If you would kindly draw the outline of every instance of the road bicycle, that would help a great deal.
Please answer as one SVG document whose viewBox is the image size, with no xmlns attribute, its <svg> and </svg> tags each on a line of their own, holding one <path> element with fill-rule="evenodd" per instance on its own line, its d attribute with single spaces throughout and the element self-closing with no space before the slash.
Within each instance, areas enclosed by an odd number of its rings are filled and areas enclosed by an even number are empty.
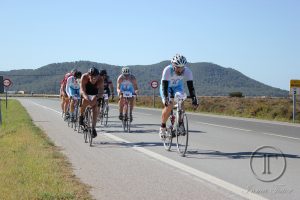
<svg viewBox="0 0 300 200">
<path fill-rule="evenodd" d="M 99 120 L 102 126 L 102 124 L 105 126 L 107 126 L 108 118 L 109 107 L 108 102 L 109 102 L 108 98 L 109 100 L 108 94 L 104 93 L 106 94 L 103 94 L 102 102 L 101 105 L 99 115 Z"/>
<path fill-rule="evenodd" d="M 164 148 L 168 151 L 170 151 L 172 144 L 173 138 L 176 137 L 176 144 L 178 153 L 182 156 L 185 156 L 187 150 L 188 144 L 189 135 L 188 126 L 188 119 L 186 114 L 183 108 L 183 103 L 187 98 L 186 94 L 176 93 L 174 98 L 174 102 L 176 103 L 174 107 L 171 112 L 169 119 L 167 123 L 167 131 L 166 136 L 161 140 L 163 140 Z M 176 110 L 175 113 L 173 110 Z"/>
<path fill-rule="evenodd" d="M 80 131 L 80 129 L 83 130 L 84 139 L 85 143 L 89 143 L 90 146 L 92 146 L 93 137 L 92 126 L 92 108 L 91 106 L 87 106 L 84 112 L 83 125 L 78 127 L 78 134 Z M 91 100 L 96 96 L 94 95 L 88 95 L 88 98 Z"/>
<path fill-rule="evenodd" d="M 123 130 L 124 128 L 124 132 L 126 132 L 130 133 L 131 121 L 129 117 L 131 116 L 128 115 L 128 111 L 130 111 L 130 107 L 129 100 L 133 98 L 134 98 L 135 95 L 131 94 L 133 93 L 129 91 L 124 91 L 122 94 L 122 98 L 124 98 L 123 113 L 122 124 Z"/>
<path fill-rule="evenodd" d="M 89 143 L 90 146 L 92 146 L 93 137 L 92 134 L 92 109 L 89 105 L 85 110 L 84 115 L 84 121 L 83 119 L 84 126 L 82 127 L 84 138 L 85 143 Z"/>
<path fill-rule="evenodd" d="M 69 117 L 67 118 L 68 124 L 68 126 L 72 128 L 73 128 L 73 126 L 75 131 L 78 125 L 77 120 L 78 122 L 79 106 L 80 97 L 76 96 L 72 96 L 70 99 L 68 107 L 68 113 Z M 74 102 L 74 109 L 73 116 L 70 112 L 71 100 L 72 101 Z"/>
</svg>

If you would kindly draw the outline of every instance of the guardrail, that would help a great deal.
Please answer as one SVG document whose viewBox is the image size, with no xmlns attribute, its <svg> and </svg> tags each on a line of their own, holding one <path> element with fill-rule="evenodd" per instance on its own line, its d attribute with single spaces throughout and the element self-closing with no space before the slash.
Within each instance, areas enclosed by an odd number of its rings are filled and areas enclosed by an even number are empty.
<svg viewBox="0 0 300 200">
<path fill-rule="evenodd" d="M 51 94 L 9 94 L 6 96 L 11 97 L 38 97 L 53 98 L 59 98 L 60 96 L 61 95 Z M 5 97 L 5 94 L 1 94 L 0 97 Z"/>
</svg>

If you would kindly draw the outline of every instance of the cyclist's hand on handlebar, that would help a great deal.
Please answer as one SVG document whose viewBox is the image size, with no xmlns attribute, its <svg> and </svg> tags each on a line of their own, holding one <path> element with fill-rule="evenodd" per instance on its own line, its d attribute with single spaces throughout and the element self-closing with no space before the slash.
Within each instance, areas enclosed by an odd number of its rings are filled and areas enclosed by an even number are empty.
<svg viewBox="0 0 300 200">
<path fill-rule="evenodd" d="M 168 107 L 170 103 L 168 98 L 164 98 L 164 103 L 165 107 Z"/>
<path fill-rule="evenodd" d="M 192 104 L 194 109 L 196 109 L 199 105 L 199 103 L 197 97 L 192 97 Z"/>
</svg>

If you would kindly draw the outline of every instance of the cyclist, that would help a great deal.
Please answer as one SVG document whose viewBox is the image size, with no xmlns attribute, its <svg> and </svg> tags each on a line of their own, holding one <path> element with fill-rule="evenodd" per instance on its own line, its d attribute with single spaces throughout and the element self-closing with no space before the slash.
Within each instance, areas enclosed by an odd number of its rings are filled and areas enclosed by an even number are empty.
<svg viewBox="0 0 300 200">
<path fill-rule="evenodd" d="M 103 78 L 104 84 L 104 94 L 106 94 L 108 95 L 109 98 L 111 94 L 111 96 L 113 101 L 114 97 L 114 89 L 113 84 L 110 78 L 107 74 L 107 71 L 105 70 L 101 70 L 100 72 L 100 76 L 104 77 Z M 104 102 L 103 100 L 101 106 L 103 109 Z M 101 113 L 101 108 L 100 111 Z"/>
<path fill-rule="evenodd" d="M 69 111 L 71 119 L 71 122 L 74 122 L 74 97 L 78 99 L 80 98 L 80 86 L 79 79 L 81 78 L 82 74 L 80 71 L 77 71 L 73 74 L 75 75 L 70 76 L 67 80 L 66 87 L 65 91 L 66 91 L 68 98 L 69 100 L 70 98 L 70 109 Z"/>
<path fill-rule="evenodd" d="M 88 70 L 88 72 L 82 75 L 80 87 L 81 91 L 82 98 L 80 110 L 79 124 L 82 126 L 84 125 L 83 122 L 84 117 L 83 115 L 87 106 L 91 106 L 92 108 L 92 136 L 94 137 L 98 136 L 95 128 L 98 114 L 99 106 L 99 102 L 102 97 L 103 93 L 103 79 L 99 74 L 99 70 L 94 67 L 93 67 Z"/>
<path fill-rule="evenodd" d="M 117 90 L 119 98 L 119 119 L 122 120 L 123 118 L 123 113 L 124 99 L 122 96 L 123 92 L 125 91 L 129 91 L 133 94 L 138 94 L 137 80 L 136 80 L 135 76 L 130 73 L 129 67 L 123 67 L 122 70 L 122 74 L 118 77 L 117 82 Z M 130 112 L 129 110 L 130 116 L 130 123 L 133 120 L 132 113 L 134 105 L 134 98 L 132 98 L 129 100 L 130 108 Z"/>
<path fill-rule="evenodd" d="M 161 121 L 162 121 L 159 133 L 160 138 L 164 138 L 166 134 L 166 123 L 173 107 L 173 103 L 170 99 L 170 96 L 174 96 L 176 92 L 184 94 L 184 84 L 183 79 L 186 79 L 189 92 L 190 96 L 192 99 L 192 104 L 195 109 L 198 105 L 198 102 L 193 84 L 193 75 L 191 70 L 187 66 L 187 60 L 183 55 L 177 54 L 171 59 L 171 64 L 165 67 L 163 71 L 162 76 L 160 87 L 160 95 L 162 99 L 164 106 L 162 113 Z M 184 131 L 184 127 L 180 125 L 181 123 L 179 122 L 179 131 Z"/>
<path fill-rule="evenodd" d="M 74 75 L 74 73 L 78 70 L 76 69 L 72 69 L 70 72 L 66 73 L 62 81 L 61 80 L 60 92 L 60 96 L 62 101 L 61 102 L 61 107 L 62 111 L 65 116 L 64 117 L 65 121 L 68 117 L 68 115 L 66 115 L 69 102 L 68 96 L 66 92 L 66 86 L 67 80 L 70 76 Z"/>
</svg>

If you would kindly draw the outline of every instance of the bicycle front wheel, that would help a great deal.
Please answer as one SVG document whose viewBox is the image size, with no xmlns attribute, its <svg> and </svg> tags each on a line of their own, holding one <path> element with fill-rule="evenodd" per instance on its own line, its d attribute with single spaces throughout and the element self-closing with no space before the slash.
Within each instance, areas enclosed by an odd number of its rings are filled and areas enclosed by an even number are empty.
<svg viewBox="0 0 300 200">
<path fill-rule="evenodd" d="M 178 152 L 181 156 L 185 156 L 187 150 L 188 144 L 189 133 L 188 130 L 188 119 L 186 114 L 184 113 L 182 113 L 183 117 L 182 115 L 183 124 L 180 126 L 183 126 L 183 128 L 179 128 L 179 124 L 177 122 L 176 125 L 176 134 L 177 148 Z"/>
<path fill-rule="evenodd" d="M 172 131 L 174 131 L 172 127 L 170 126 L 166 128 L 168 129 L 167 130 L 166 137 L 162 139 L 163 141 L 164 146 L 165 150 L 170 151 L 172 144 L 172 139 L 173 139 L 172 135 Z"/>
</svg>

